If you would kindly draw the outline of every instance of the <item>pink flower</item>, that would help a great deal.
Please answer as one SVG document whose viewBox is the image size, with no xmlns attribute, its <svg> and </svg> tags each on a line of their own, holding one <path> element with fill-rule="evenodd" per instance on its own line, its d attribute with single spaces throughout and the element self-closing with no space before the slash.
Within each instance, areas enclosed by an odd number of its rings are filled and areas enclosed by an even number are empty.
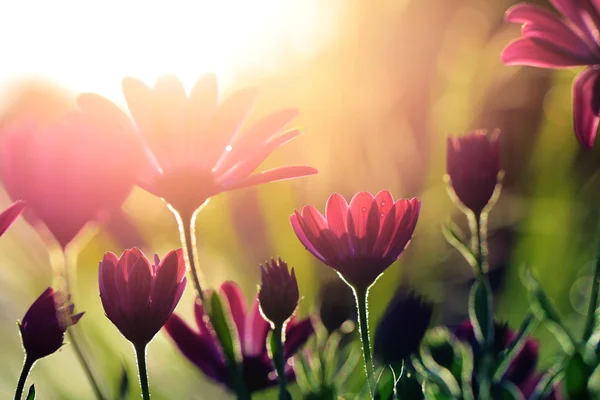
<svg viewBox="0 0 600 400">
<path fill-rule="evenodd" d="M 457 197 L 464 205 L 475 213 L 480 214 L 490 200 L 497 184 L 500 171 L 500 154 L 498 134 L 487 135 L 486 131 L 476 131 L 461 137 L 448 137 L 447 146 L 447 171 L 453 189 Z"/>
<path fill-rule="evenodd" d="M 241 347 L 241 360 L 242 374 L 247 390 L 251 393 L 277 384 L 277 378 L 271 361 L 268 354 L 266 342 L 269 329 L 269 325 L 260 314 L 258 301 L 254 301 L 251 312 L 247 311 L 244 297 L 239 287 L 234 282 L 225 282 L 220 289 L 220 294 L 232 319 L 234 330 L 232 334 Z M 173 315 L 165 327 L 168 333 L 184 356 L 213 380 L 223 384 L 232 390 L 236 390 L 231 380 L 227 366 L 221 347 L 202 305 L 195 302 L 195 319 L 198 330 L 191 328 L 178 315 Z M 293 317 L 286 326 L 286 340 L 284 346 L 284 356 L 286 376 L 289 381 L 294 379 L 293 369 L 287 361 L 292 357 L 314 332 L 309 318 L 297 322 Z"/>
<path fill-rule="evenodd" d="M 136 346 L 144 346 L 149 343 L 170 317 L 179 301 L 185 288 L 186 283 L 183 253 L 181 249 L 171 251 L 161 260 L 155 254 L 155 262 L 153 266 L 139 249 L 133 248 L 124 252 L 120 258 L 110 252 L 106 252 L 99 268 L 99 283 L 101 300 L 107 316 L 125 337 Z"/>
<path fill-rule="evenodd" d="M 301 242 L 312 254 L 337 271 L 346 282 L 355 288 L 368 289 L 388 267 L 398 259 L 410 240 L 416 226 L 421 204 L 418 198 L 394 200 L 390 192 L 382 191 L 375 196 L 367 192 L 359 192 L 352 199 L 349 205 L 342 196 L 336 193 L 330 196 L 327 202 L 325 216 L 310 205 L 304 207 L 301 213 L 297 211 L 290 218 L 293 229 Z"/>
<path fill-rule="evenodd" d="M 251 174 L 273 151 L 300 135 L 302 131 L 298 129 L 285 130 L 286 126 L 297 116 L 297 109 L 285 109 L 274 112 L 242 132 L 242 127 L 256 100 L 257 93 L 256 89 L 245 89 L 237 91 L 219 104 L 217 81 L 213 73 L 200 78 L 188 96 L 180 81 L 171 75 L 159 78 L 152 89 L 135 78 L 124 78 L 123 89 L 130 111 L 143 135 L 153 156 L 153 166 L 137 180 L 141 187 L 162 198 L 183 214 L 190 215 L 210 198 L 218 193 L 255 185 L 314 174 L 316 169 L 305 166 L 290 166 L 277 168 L 255 174 Z"/>
<path fill-rule="evenodd" d="M 286 263 L 279 258 L 278 261 L 272 260 L 261 266 L 261 283 L 258 295 L 258 299 L 261 312 L 265 319 L 271 323 L 273 328 L 276 326 L 283 326 L 296 310 L 299 299 L 299 291 L 295 273 L 293 267 L 290 272 Z"/>
<path fill-rule="evenodd" d="M 12 224 L 21 214 L 25 208 L 25 203 L 22 201 L 17 201 L 14 203 L 4 211 L 0 215 L 0 235 L 1 237 Z"/>
<path fill-rule="evenodd" d="M 546 68 L 561 68 L 577 66 L 589 66 L 575 78 L 573 89 L 573 105 L 574 129 L 577 138 L 584 148 L 591 149 L 594 143 L 599 122 L 600 104 L 600 68 L 600 47 L 597 36 L 600 25 L 600 2 L 594 1 L 549 0 L 562 16 L 555 14 L 535 5 L 527 3 L 516 4 L 506 12 L 506 21 L 523 24 L 522 31 L 523 37 L 512 42 L 503 50 L 502 59 L 506 65 L 525 65 Z"/>
<path fill-rule="evenodd" d="M 105 118 L 106 110 L 99 108 L 93 113 L 72 112 L 65 114 L 53 124 L 43 123 L 41 119 L 24 117 L 15 120 L 3 127 L 3 135 L 0 144 L 0 175 L 10 196 L 14 199 L 22 199 L 27 203 L 26 218 L 36 226 L 41 221 L 64 249 L 88 222 L 102 219 L 121 206 L 134 184 L 143 154 L 140 141 L 135 135 L 132 125 L 125 120 L 110 120 Z"/>
<path fill-rule="evenodd" d="M 52 288 L 48 288 L 39 296 L 26 313 L 22 321 L 19 325 L 23 346 L 27 355 L 27 359 L 31 362 L 50 355 L 58 350 L 63 344 L 64 336 L 65 332 L 68 327 L 77 323 L 84 313 L 73 315 L 74 305 L 68 303 L 68 298 L 65 299 L 61 293 L 56 293 Z"/>
</svg>

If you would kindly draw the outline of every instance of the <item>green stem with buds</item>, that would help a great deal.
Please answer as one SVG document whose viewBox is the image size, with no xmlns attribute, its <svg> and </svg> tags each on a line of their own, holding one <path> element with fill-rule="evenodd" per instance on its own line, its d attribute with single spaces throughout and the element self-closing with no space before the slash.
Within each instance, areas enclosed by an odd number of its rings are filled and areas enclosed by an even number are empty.
<svg viewBox="0 0 600 400">
<path fill-rule="evenodd" d="M 368 289 L 354 287 L 353 290 L 358 311 L 359 323 L 359 328 L 362 346 L 367 382 L 369 389 L 370 397 L 373 398 L 373 385 L 372 380 L 374 368 L 371 353 L 368 319 Z"/>
<path fill-rule="evenodd" d="M 271 334 L 271 341 L 270 345 L 271 351 L 271 357 L 278 377 L 279 389 L 279 393 L 278 400 L 291 400 L 292 398 L 286 387 L 285 363 L 284 356 L 283 325 L 279 324 L 274 326 L 274 328 Z"/>
<path fill-rule="evenodd" d="M 150 400 L 149 387 L 147 370 L 146 363 L 146 345 L 134 345 L 134 348 L 136 355 L 139 374 L 140 384 L 142 395 L 143 400 Z"/>
</svg>

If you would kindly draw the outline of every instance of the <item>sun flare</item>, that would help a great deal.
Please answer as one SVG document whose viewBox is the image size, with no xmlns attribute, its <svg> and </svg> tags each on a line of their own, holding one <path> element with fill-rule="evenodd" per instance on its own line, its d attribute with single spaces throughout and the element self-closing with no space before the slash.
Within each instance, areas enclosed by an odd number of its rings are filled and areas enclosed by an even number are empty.
<svg viewBox="0 0 600 400">
<path fill-rule="evenodd" d="M 315 0 L 259 0 L 250 2 L 241 0 L 150 2 L 108 0 L 93 8 L 88 1 L 64 1 L 36 2 L 34 11 L 30 2 L 6 2 L 0 8 L 0 52 L 4 61 L 0 67 L 0 83 L 14 76 L 34 74 L 48 77 L 76 91 L 95 91 L 106 96 L 120 98 L 120 83 L 123 76 L 133 75 L 151 83 L 160 74 L 171 73 L 178 75 L 188 88 L 202 72 L 214 71 L 225 84 L 242 71 L 275 68 L 289 61 L 290 55 L 310 55 L 334 36 L 340 1 L 322 2 Z"/>
</svg>

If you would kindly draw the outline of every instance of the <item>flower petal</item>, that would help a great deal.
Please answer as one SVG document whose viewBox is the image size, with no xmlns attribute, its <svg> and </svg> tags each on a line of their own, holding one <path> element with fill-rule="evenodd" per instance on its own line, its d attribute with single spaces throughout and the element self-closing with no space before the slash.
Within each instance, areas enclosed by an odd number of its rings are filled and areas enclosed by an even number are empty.
<svg viewBox="0 0 600 400">
<path fill-rule="evenodd" d="M 333 193 L 329 198 L 326 205 L 326 216 L 328 227 L 336 236 L 341 237 L 346 234 L 348 229 L 347 225 L 348 217 L 348 205 L 344 197 L 337 193 Z"/>
<path fill-rule="evenodd" d="M 232 320 L 234 321 L 240 342 L 244 338 L 246 311 L 246 301 L 240 288 L 233 282 L 229 281 L 222 284 L 220 288 L 221 292 L 227 300 L 231 314 Z"/>
<path fill-rule="evenodd" d="M 227 186 L 227 190 L 231 190 L 249 187 L 274 182 L 296 178 L 317 174 L 318 171 L 315 168 L 306 166 L 284 166 L 263 171 L 257 174 L 251 175 L 250 177 Z"/>
<path fill-rule="evenodd" d="M 2 236 L 6 231 L 21 214 L 25 208 L 25 203 L 22 201 L 16 201 L 4 211 L 0 215 L 0 236 Z"/>
<path fill-rule="evenodd" d="M 578 75 L 573 84 L 573 108 L 574 128 L 577 139 L 585 149 L 589 150 L 593 147 L 598 127 L 599 117 L 594 114 L 592 101 L 593 99 L 593 91 L 600 76 L 600 72 L 592 68 L 588 68 Z"/>
<path fill-rule="evenodd" d="M 294 355 L 298 351 L 300 347 L 306 343 L 306 342 L 314 332 L 314 328 L 309 317 L 297 323 L 289 323 L 286 332 L 286 339 L 284 345 L 284 360 Z"/>
<path fill-rule="evenodd" d="M 245 336 L 242 343 L 242 352 L 244 356 L 259 357 L 265 354 L 267 350 L 266 343 L 267 336 L 269 329 L 269 325 L 265 320 L 260 313 L 258 301 L 256 299 L 253 304 L 252 309 L 247 315 Z"/>
<path fill-rule="evenodd" d="M 162 147 L 164 151 L 169 151 L 171 161 L 180 160 L 188 154 L 189 150 L 189 144 L 186 139 L 188 101 L 185 89 L 179 79 L 172 75 L 165 75 L 158 78 L 153 89 L 154 94 L 152 103 L 155 128 L 160 131 Z M 167 161 L 163 159 L 162 167 L 167 169 L 168 165 L 163 164 Z"/>
<path fill-rule="evenodd" d="M 377 204 L 373 195 L 368 192 L 358 192 L 352 199 L 349 205 L 348 228 L 350 242 L 355 252 L 355 256 L 359 258 L 371 253 L 379 232 L 380 216 Z"/>
<path fill-rule="evenodd" d="M 524 65 L 545 68 L 561 68 L 582 65 L 589 65 L 591 60 L 587 57 L 583 57 L 579 55 L 567 52 L 563 49 L 556 46 L 551 43 L 537 39 L 525 38 L 520 38 L 510 43 L 503 51 L 501 55 L 502 60 L 505 65 Z"/>
<path fill-rule="evenodd" d="M 216 111 L 218 103 L 218 84 L 216 75 L 212 73 L 202 76 L 195 84 L 190 93 L 187 112 L 188 118 L 187 141 L 190 147 L 190 154 L 203 150 L 201 145 L 205 140 L 203 138 L 209 134 L 208 129 Z"/>
<path fill-rule="evenodd" d="M 320 259 L 321 261 L 326 262 L 324 258 L 316 249 L 313 243 L 309 239 L 305 233 L 301 223 L 299 222 L 302 218 L 296 210 L 295 214 L 290 216 L 290 222 L 295 233 L 300 241 L 308 251 L 312 253 L 316 257 Z"/>
</svg>

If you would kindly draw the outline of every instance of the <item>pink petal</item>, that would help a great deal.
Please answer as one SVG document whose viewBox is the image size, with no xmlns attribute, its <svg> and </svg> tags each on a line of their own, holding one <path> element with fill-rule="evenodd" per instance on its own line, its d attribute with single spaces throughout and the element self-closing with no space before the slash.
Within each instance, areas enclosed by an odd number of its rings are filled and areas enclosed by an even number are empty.
<svg viewBox="0 0 600 400">
<path fill-rule="evenodd" d="M 152 282 L 151 268 L 147 261 L 143 259 L 139 259 L 132 269 L 128 279 L 128 305 L 129 315 L 137 318 L 142 317 L 149 307 L 150 301 L 150 293 Z"/>
<path fill-rule="evenodd" d="M 244 356 L 259 357 L 267 352 L 266 343 L 267 336 L 269 329 L 269 324 L 264 319 L 260 313 L 259 308 L 258 301 L 254 301 L 251 311 L 247 314 L 246 325 L 247 329 L 244 336 L 242 352 Z"/>
<path fill-rule="evenodd" d="M 585 11 L 594 11 L 586 6 L 587 1 L 559 0 L 550 0 L 550 2 L 554 7 L 556 9 L 568 19 L 586 36 L 587 36 L 591 43 L 595 43 L 595 39 L 593 34 L 590 30 L 583 16 Z"/>
<path fill-rule="evenodd" d="M 329 228 L 336 236 L 341 237 L 345 234 L 347 234 L 348 205 L 345 199 L 339 193 L 334 193 L 329 198 L 326 205 L 326 209 L 327 223 Z"/>
<path fill-rule="evenodd" d="M 378 207 L 372 194 L 367 192 L 358 192 L 352 199 L 349 205 L 348 228 L 350 241 L 357 257 L 362 257 L 370 253 L 377 238 L 379 232 L 380 216 L 378 211 Z"/>
<path fill-rule="evenodd" d="M 188 119 L 187 140 L 191 154 L 202 151 L 202 144 L 207 141 L 203 138 L 208 135 L 209 126 L 217 109 L 218 99 L 218 86 L 216 74 L 211 73 L 203 76 L 195 83 L 190 93 L 187 113 Z"/>
<path fill-rule="evenodd" d="M 220 290 L 227 300 L 231 314 L 232 319 L 235 323 L 240 341 L 244 338 L 246 311 L 246 301 L 240 288 L 233 282 L 229 281 L 222 284 Z"/>
<path fill-rule="evenodd" d="M 589 65 L 591 60 L 587 57 L 571 53 L 548 42 L 535 39 L 525 38 L 520 38 L 510 43 L 503 51 L 501 55 L 502 60 L 505 65 L 525 65 L 546 68 L 559 68 L 570 67 L 580 65 Z"/>
<path fill-rule="evenodd" d="M 274 182 L 291 179 L 317 174 L 318 171 L 314 168 L 306 166 L 284 166 L 263 171 L 257 174 L 252 175 L 245 179 L 234 183 L 227 187 L 227 190 L 231 190 L 254 186 Z"/>
<path fill-rule="evenodd" d="M 300 241 L 308 251 L 312 253 L 316 257 L 320 259 L 321 261 L 326 262 L 324 258 L 316 249 L 314 245 L 308 238 L 299 222 L 302 218 L 296 210 L 295 214 L 290 216 L 290 222 L 295 233 Z"/>
<path fill-rule="evenodd" d="M 0 235 L 1 237 L 12 224 L 21 214 L 25 208 L 25 203 L 22 201 L 16 201 L 4 211 L 0 215 Z"/>
<path fill-rule="evenodd" d="M 153 109 L 155 129 L 159 130 L 161 137 L 162 151 L 169 151 L 169 156 L 173 158 L 170 162 L 178 162 L 186 156 L 189 150 L 189 143 L 187 143 L 187 118 L 188 102 L 186 92 L 180 80 L 176 77 L 172 75 L 166 75 L 158 78 L 153 89 Z M 162 160 L 161 167 L 166 168 L 166 161 Z"/>
<path fill-rule="evenodd" d="M 593 146 L 595 139 L 599 121 L 599 117 L 594 114 L 592 106 L 593 93 L 596 83 L 600 76 L 600 72 L 592 68 L 588 68 L 578 75 L 575 80 L 573 86 L 573 108 L 574 128 L 576 136 L 579 141 L 586 150 L 590 150 Z"/>
</svg>

